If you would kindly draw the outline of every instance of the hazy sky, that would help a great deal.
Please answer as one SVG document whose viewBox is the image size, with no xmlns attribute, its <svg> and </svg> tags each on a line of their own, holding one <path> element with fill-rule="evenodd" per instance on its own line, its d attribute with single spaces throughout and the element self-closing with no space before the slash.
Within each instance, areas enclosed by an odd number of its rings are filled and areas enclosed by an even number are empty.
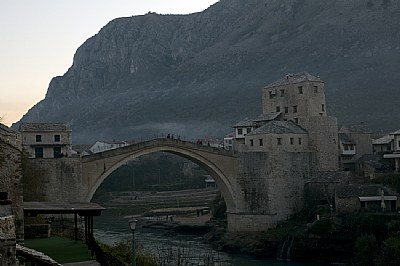
<svg viewBox="0 0 400 266">
<path fill-rule="evenodd" d="M 214 0 L 84 0 L 0 0 L 0 114 L 3 118 L 1 122 L 8 125 L 19 120 L 31 107 L 44 98 L 51 78 L 64 74 L 72 64 L 74 54 L 78 47 L 87 39 L 95 34 L 113 18 L 144 14 L 150 11 L 165 14 L 187 14 L 201 11 L 218 1 Z"/>
</svg>

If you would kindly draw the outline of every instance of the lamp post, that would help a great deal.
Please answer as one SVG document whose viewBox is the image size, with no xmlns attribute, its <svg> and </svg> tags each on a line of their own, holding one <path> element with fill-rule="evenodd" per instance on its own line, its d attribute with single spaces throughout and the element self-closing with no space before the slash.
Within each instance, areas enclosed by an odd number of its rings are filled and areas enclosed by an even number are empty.
<svg viewBox="0 0 400 266">
<path fill-rule="evenodd" d="M 137 220 L 135 219 L 133 219 L 129 221 L 129 225 L 132 233 L 132 245 L 131 264 L 132 266 L 136 266 L 135 255 L 135 237 L 134 235 L 136 227 Z"/>
</svg>

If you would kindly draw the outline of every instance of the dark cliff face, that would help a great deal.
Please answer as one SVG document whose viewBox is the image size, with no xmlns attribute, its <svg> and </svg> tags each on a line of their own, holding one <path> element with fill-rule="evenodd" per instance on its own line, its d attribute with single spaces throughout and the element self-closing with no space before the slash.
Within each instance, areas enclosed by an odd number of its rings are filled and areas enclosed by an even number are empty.
<svg viewBox="0 0 400 266">
<path fill-rule="evenodd" d="M 398 127 L 391 122 L 399 119 L 398 106 L 400 97 L 396 90 L 400 81 L 400 33 L 400 2 L 391 0 L 337 0 L 333 1 L 307 0 L 222 0 L 203 12 L 189 15 L 160 15 L 151 13 L 143 16 L 115 19 L 101 29 L 99 33 L 86 41 L 76 52 L 73 64 L 64 76 L 54 78 L 51 82 L 45 99 L 33 107 L 21 120 L 25 122 L 67 122 L 72 126 L 75 142 L 87 142 L 103 138 L 124 139 L 161 133 L 174 133 L 178 135 L 196 137 L 229 133 L 231 124 L 243 118 L 255 116 L 261 113 L 261 91 L 264 86 L 288 73 L 306 71 L 319 76 L 326 82 L 328 113 L 339 118 L 339 123 L 354 123 L 365 122 L 372 127 L 392 130 Z"/>
</svg>

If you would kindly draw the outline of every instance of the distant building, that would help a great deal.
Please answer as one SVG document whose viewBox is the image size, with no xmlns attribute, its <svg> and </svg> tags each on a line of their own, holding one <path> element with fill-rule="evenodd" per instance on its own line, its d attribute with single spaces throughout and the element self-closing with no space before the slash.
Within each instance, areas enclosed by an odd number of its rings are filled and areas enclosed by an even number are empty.
<svg viewBox="0 0 400 266">
<path fill-rule="evenodd" d="M 59 158 L 65 156 L 71 156 L 72 146 L 72 139 L 71 134 L 72 130 L 65 124 L 55 123 L 24 123 L 20 125 L 19 131 L 21 132 L 22 140 L 22 147 L 27 154 L 28 154 L 30 158 Z"/>
<path fill-rule="evenodd" d="M 399 195 L 391 190 L 389 188 L 374 184 L 368 185 L 355 185 L 339 185 L 336 187 L 335 198 L 335 204 L 337 212 L 353 212 L 361 210 L 372 212 L 396 212 L 399 202 Z"/>
<path fill-rule="evenodd" d="M 356 167 L 356 163 L 362 156 L 367 155 L 373 154 L 371 131 L 367 126 L 362 123 L 358 125 L 342 126 L 339 132 L 339 141 L 340 158 L 339 158 L 341 169 L 349 171 L 355 171 Z"/>
<path fill-rule="evenodd" d="M 394 159 L 395 163 L 395 170 L 398 172 L 400 172 L 400 130 L 398 130 L 390 134 L 393 138 L 393 152 L 389 154 L 385 154 L 384 157 L 386 159 Z"/>
<path fill-rule="evenodd" d="M 392 135 L 386 135 L 382 137 L 377 139 L 372 140 L 373 149 L 373 153 L 380 154 L 393 152 L 394 148 L 394 136 Z"/>
<path fill-rule="evenodd" d="M 207 188 L 211 188 L 209 187 L 213 188 L 217 187 L 215 180 L 209 175 L 205 175 L 204 178 L 205 176 L 205 187 Z"/>
<path fill-rule="evenodd" d="M 97 153 L 102 152 L 109 150 L 115 149 L 129 145 L 127 144 L 129 143 L 122 141 L 117 141 L 113 140 L 115 141 L 98 141 L 94 144 L 93 144 L 89 150 L 93 153 Z"/>
<path fill-rule="evenodd" d="M 223 145 L 225 150 L 233 150 L 233 142 L 235 137 L 235 133 L 232 133 L 228 134 L 228 135 L 224 137 L 224 141 Z"/>
</svg>

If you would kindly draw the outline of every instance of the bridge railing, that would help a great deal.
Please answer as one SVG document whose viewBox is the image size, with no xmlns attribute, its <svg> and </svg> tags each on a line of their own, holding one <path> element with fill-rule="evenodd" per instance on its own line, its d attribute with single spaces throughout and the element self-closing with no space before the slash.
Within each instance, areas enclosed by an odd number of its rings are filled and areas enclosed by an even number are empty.
<svg viewBox="0 0 400 266">
<path fill-rule="evenodd" d="M 186 141 L 178 139 L 168 138 L 157 138 L 153 139 L 139 142 L 129 145 L 118 148 L 108 150 L 90 155 L 83 156 L 83 158 L 102 158 L 105 156 L 111 156 L 116 155 L 120 153 L 129 152 L 136 150 L 139 150 L 145 148 L 160 147 L 164 146 L 175 147 L 185 149 L 195 150 L 227 156 L 233 156 L 233 151 L 226 150 L 222 147 L 214 147 L 207 143 L 207 144 L 197 142 Z"/>
</svg>

